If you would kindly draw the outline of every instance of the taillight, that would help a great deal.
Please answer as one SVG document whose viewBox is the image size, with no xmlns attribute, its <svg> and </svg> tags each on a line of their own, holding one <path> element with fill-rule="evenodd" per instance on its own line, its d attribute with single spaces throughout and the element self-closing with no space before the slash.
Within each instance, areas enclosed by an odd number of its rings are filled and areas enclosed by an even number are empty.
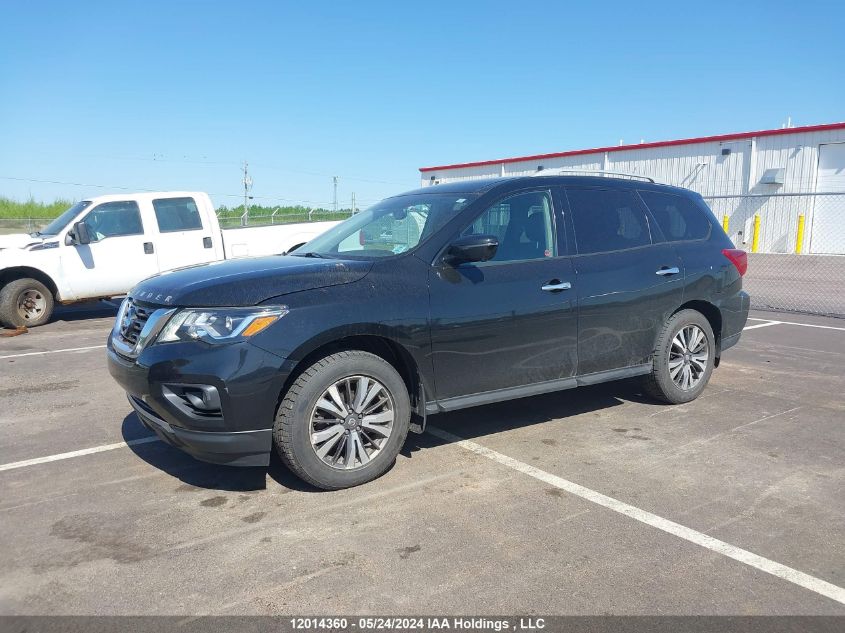
<svg viewBox="0 0 845 633">
<path fill-rule="evenodd" d="M 744 276 L 747 270 L 748 265 L 747 254 L 744 250 L 738 249 L 723 249 L 722 254 L 729 259 L 739 272 L 741 276 Z"/>
</svg>

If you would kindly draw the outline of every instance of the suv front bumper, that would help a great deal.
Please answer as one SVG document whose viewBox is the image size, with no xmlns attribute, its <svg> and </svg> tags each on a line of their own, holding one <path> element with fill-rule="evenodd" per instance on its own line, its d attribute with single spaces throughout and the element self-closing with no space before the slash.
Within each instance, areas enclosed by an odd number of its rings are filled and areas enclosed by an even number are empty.
<svg viewBox="0 0 845 633">
<path fill-rule="evenodd" d="M 286 377 L 285 360 L 248 343 L 215 346 L 198 343 L 176 343 L 150 347 L 143 350 L 137 359 L 128 359 L 118 354 L 109 340 L 107 353 L 109 372 L 126 392 L 130 403 L 143 424 L 165 442 L 180 449 L 201 461 L 238 466 L 267 466 L 272 446 L 272 429 L 277 401 Z M 216 393 L 211 410 L 194 407 L 188 394 L 202 394 L 203 390 Z"/>
</svg>

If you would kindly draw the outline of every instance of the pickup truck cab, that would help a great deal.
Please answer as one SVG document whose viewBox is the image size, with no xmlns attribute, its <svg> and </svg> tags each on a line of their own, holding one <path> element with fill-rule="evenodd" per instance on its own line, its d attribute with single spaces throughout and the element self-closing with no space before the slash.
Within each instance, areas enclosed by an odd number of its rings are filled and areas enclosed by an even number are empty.
<svg viewBox="0 0 845 633">
<path fill-rule="evenodd" d="M 103 196 L 81 200 L 37 233 L 0 236 L 0 325 L 12 327 L 41 325 L 49 320 L 54 304 L 123 295 L 141 280 L 168 270 L 227 259 L 283 253 L 311 239 L 338 222 L 297 223 L 221 230 L 209 195 L 201 192 L 157 192 Z"/>
<path fill-rule="evenodd" d="M 750 297 L 742 290 L 746 253 L 736 249 L 699 194 L 675 187 L 606 177 L 542 176 L 458 182 L 428 187 L 388 199 L 332 228 L 287 256 L 233 261 L 165 273 L 138 284 L 123 302 L 107 346 L 109 371 L 126 392 L 140 420 L 161 438 L 204 461 L 243 466 L 267 465 L 273 446 L 292 471 L 316 487 L 335 489 L 364 483 L 387 471 L 412 428 L 421 431 L 429 414 L 630 377 L 640 377 L 648 394 L 670 403 L 689 402 L 703 391 L 723 352 L 738 341 L 747 317 Z"/>
</svg>

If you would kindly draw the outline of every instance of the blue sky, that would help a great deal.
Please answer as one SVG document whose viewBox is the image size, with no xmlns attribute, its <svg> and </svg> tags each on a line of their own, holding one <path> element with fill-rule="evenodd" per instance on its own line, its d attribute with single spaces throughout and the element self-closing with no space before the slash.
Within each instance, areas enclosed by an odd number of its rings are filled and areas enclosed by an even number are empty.
<svg viewBox="0 0 845 633">
<path fill-rule="evenodd" d="M 417 185 L 421 166 L 590 147 L 779 127 L 789 115 L 796 125 L 845 121 L 845 37 L 845 5 L 833 2 L 572 2 L 369 2 L 199 2 L 150 0 L 133 2 L 2 2 L 0 11 L 0 195 L 21 199 L 80 198 L 109 192 L 111 187 L 146 189 L 197 189 L 211 192 L 216 204 L 238 204 L 241 160 L 250 161 L 256 202 L 329 204 L 332 198 L 331 175 L 340 175 L 339 196 L 343 205 L 353 191 L 364 204 Z"/>
</svg>

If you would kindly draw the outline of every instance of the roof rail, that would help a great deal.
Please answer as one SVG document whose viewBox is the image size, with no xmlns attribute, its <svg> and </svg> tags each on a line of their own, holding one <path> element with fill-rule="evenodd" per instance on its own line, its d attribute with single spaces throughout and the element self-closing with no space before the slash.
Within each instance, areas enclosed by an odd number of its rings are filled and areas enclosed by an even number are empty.
<svg viewBox="0 0 845 633">
<path fill-rule="evenodd" d="M 537 171 L 531 177 L 541 176 L 564 175 L 574 174 L 591 175 L 599 175 L 603 176 L 627 178 L 634 180 L 640 180 L 655 183 L 654 179 L 649 177 L 636 174 L 599 170 L 572 169 L 564 168 L 550 168 Z"/>
</svg>

